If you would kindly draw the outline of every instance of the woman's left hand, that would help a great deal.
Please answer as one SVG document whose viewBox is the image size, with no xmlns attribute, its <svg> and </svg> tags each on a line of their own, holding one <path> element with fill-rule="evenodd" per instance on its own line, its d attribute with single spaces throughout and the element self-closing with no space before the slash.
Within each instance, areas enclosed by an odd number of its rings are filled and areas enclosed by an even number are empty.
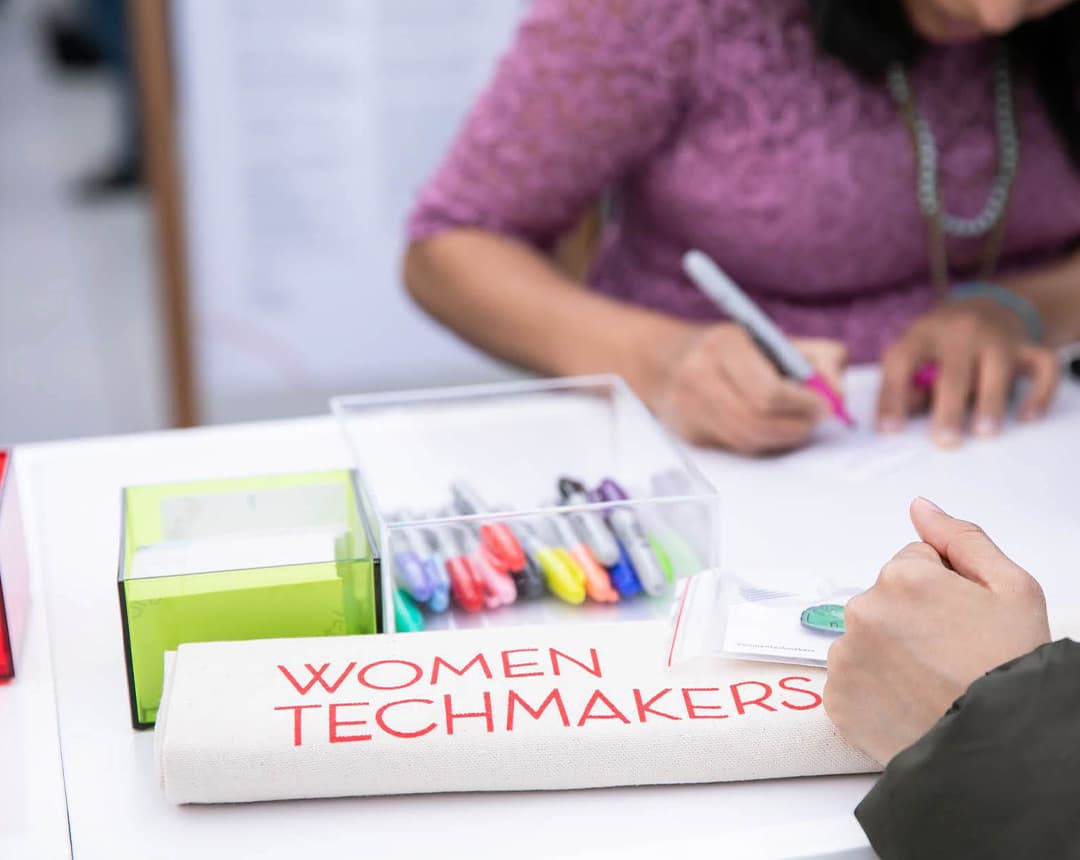
<svg viewBox="0 0 1080 860">
<path fill-rule="evenodd" d="M 884 354 L 882 365 L 882 384 L 878 406 L 878 427 L 883 433 L 900 430 L 909 414 L 930 406 L 933 438 L 941 447 L 953 447 L 961 443 L 967 429 L 969 408 L 972 414 L 971 429 L 976 436 L 991 436 L 999 432 L 1015 379 L 1029 375 L 1032 383 L 1017 411 L 1021 420 L 1032 420 L 1044 413 L 1052 401 L 1061 375 L 1055 351 L 1030 343 L 1022 317 L 1001 304 L 986 298 L 972 298 L 945 303 L 919 318 Z M 929 393 L 914 386 L 913 378 L 919 369 L 930 362 L 937 365 L 936 381 Z"/>
</svg>

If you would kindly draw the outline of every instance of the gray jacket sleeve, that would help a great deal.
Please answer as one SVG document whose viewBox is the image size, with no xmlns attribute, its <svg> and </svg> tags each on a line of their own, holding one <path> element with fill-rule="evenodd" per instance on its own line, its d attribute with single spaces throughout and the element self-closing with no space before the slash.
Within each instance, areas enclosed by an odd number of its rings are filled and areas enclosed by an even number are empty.
<svg viewBox="0 0 1080 860">
<path fill-rule="evenodd" d="M 881 860 L 897 858 L 1080 858 L 1080 644 L 1065 639 L 1044 646 L 979 678 L 924 737 L 895 757 L 855 813 Z"/>
</svg>

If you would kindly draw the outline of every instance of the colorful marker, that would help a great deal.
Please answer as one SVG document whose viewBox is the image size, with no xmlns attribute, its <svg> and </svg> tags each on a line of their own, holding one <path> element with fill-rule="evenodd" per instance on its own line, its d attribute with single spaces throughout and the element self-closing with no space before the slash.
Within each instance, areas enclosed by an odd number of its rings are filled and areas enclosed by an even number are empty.
<svg viewBox="0 0 1080 860">
<path fill-rule="evenodd" d="M 548 518 L 557 540 L 564 547 L 583 574 L 587 596 L 596 602 L 611 603 L 619 601 L 619 593 L 612 585 L 610 576 L 605 568 L 598 561 L 589 546 L 582 542 L 575 530 L 565 516 L 556 514 Z"/>
<path fill-rule="evenodd" d="M 628 507 L 617 507 L 608 511 L 607 516 L 608 524 L 629 558 L 643 589 L 651 595 L 657 596 L 664 594 L 668 591 L 670 584 L 646 534 L 634 513 Z M 610 479 L 604 479 L 594 493 L 606 502 L 627 501 L 629 497 L 619 484 Z"/>
<path fill-rule="evenodd" d="M 444 564 L 433 548 L 432 535 L 420 528 L 410 527 L 400 530 L 411 553 L 420 559 L 424 578 L 430 590 L 430 596 L 425 602 L 432 611 L 440 613 L 448 610 L 450 599 L 450 580 Z M 404 518 L 413 521 L 424 518 L 407 511 Z"/>
<path fill-rule="evenodd" d="M 703 566 L 697 554 L 686 539 L 675 529 L 669 526 L 660 513 L 642 505 L 636 512 L 649 537 L 657 556 L 670 579 L 681 579 L 701 572 Z"/>
<path fill-rule="evenodd" d="M 501 568 L 510 573 L 521 571 L 525 566 L 524 552 L 515 534 L 505 523 L 493 522 L 479 525 L 480 539 Z M 490 508 L 473 488 L 464 482 L 456 481 L 451 484 L 451 492 L 455 509 L 466 515 L 477 515 L 491 512 Z"/>
<path fill-rule="evenodd" d="M 591 550 L 593 555 L 600 564 L 609 567 L 617 563 L 619 559 L 619 551 L 615 539 L 600 515 L 590 510 L 570 510 L 565 513 L 581 540 Z M 562 502 L 567 505 L 589 505 L 590 500 L 583 484 L 571 478 L 563 477 L 558 480 L 558 490 Z"/>
<path fill-rule="evenodd" d="M 546 592 L 544 574 L 535 561 L 526 554 L 525 567 L 522 571 L 512 572 L 511 576 L 517 589 L 519 599 L 533 599 L 543 596 Z"/>
<path fill-rule="evenodd" d="M 456 603 L 468 612 L 478 612 L 484 608 L 484 599 L 483 590 L 473 571 L 469 558 L 462 553 L 459 545 L 452 531 L 447 525 L 431 525 L 430 531 L 434 535 L 438 549 L 450 582 L 451 593 Z"/>
<path fill-rule="evenodd" d="M 623 598 L 631 597 L 641 593 L 643 589 L 625 549 L 622 545 L 618 543 L 618 550 L 619 556 L 616 564 L 609 567 L 610 578 L 613 586 Z"/>
<path fill-rule="evenodd" d="M 586 597 L 584 575 L 569 556 L 544 543 L 533 528 L 525 522 L 519 522 L 515 526 L 527 556 L 531 557 L 542 572 L 548 589 L 557 597 L 567 603 L 575 605 L 583 603 Z"/>
<path fill-rule="evenodd" d="M 922 365 L 915 373 L 913 377 L 913 384 L 916 388 L 925 390 L 933 388 L 938 378 L 939 367 L 936 362 L 929 362 Z"/>
<path fill-rule="evenodd" d="M 819 394 L 829 405 L 834 415 L 847 426 L 854 427 L 855 422 L 847 410 L 842 397 L 768 317 L 708 255 L 698 250 L 691 250 L 683 256 L 683 269 L 692 282 L 724 313 L 748 332 L 758 344 L 788 376 Z"/>
<path fill-rule="evenodd" d="M 525 542 L 523 535 L 522 523 L 516 526 L 511 524 L 507 526 L 513 533 L 516 539 L 523 549 L 524 561 L 524 567 L 519 571 L 511 571 L 510 574 L 517 589 L 519 599 L 533 599 L 544 596 L 548 591 L 545 582 L 545 575 L 535 557 L 525 550 Z"/>
<path fill-rule="evenodd" d="M 676 501 L 664 499 L 662 506 L 656 509 L 657 519 L 673 524 L 661 537 L 672 559 L 677 579 L 705 569 L 693 547 L 704 547 L 709 545 L 712 538 L 712 514 L 708 505 L 693 501 Z M 672 469 L 652 475 L 650 482 L 653 497 L 675 497 L 695 494 L 695 485 L 689 475 L 681 469 Z M 646 521 L 644 526 L 651 531 L 652 525 Z"/>
<path fill-rule="evenodd" d="M 664 545 L 655 533 L 648 533 L 647 538 L 655 556 L 660 565 L 665 576 L 669 583 L 674 581 L 674 570 L 673 563 Z"/>
<path fill-rule="evenodd" d="M 455 530 L 465 558 L 467 558 L 474 578 L 481 588 L 484 604 L 488 610 L 511 604 L 516 600 L 517 593 L 513 582 L 506 571 L 496 568 L 489 559 L 487 550 L 471 529 L 460 525 Z"/>
<path fill-rule="evenodd" d="M 494 521 L 477 526 L 470 524 L 479 538 L 485 559 L 495 571 L 509 575 L 517 599 L 531 599 L 541 596 L 545 593 L 542 574 L 526 556 L 518 536 L 508 524 Z M 451 485 L 454 510 L 466 515 L 475 515 L 489 512 L 491 508 L 470 486 L 458 480 Z"/>
<path fill-rule="evenodd" d="M 407 592 L 413 599 L 425 604 L 433 597 L 434 585 L 429 579 L 424 567 L 422 557 L 414 548 L 405 533 L 406 529 L 390 528 L 390 539 L 394 564 L 394 576 L 396 585 Z"/>
<path fill-rule="evenodd" d="M 407 591 L 399 588 L 394 590 L 393 599 L 395 626 L 396 632 L 421 632 L 424 628 L 423 617 L 420 611 Z"/>
</svg>

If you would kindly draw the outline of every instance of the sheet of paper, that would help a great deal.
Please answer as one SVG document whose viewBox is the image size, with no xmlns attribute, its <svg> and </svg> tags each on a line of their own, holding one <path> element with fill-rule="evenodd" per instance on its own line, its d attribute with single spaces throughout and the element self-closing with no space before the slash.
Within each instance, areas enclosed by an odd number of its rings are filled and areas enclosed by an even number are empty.
<svg viewBox="0 0 1080 860">
<path fill-rule="evenodd" d="M 789 466 L 805 467 L 824 477 L 848 483 L 864 483 L 901 470 L 919 458 L 937 456 L 957 457 L 961 452 L 944 452 L 932 442 L 929 419 L 925 414 L 910 417 L 901 431 L 893 434 L 881 434 L 876 428 L 876 414 L 880 380 L 876 369 L 858 368 L 848 374 L 845 395 L 847 405 L 856 423 L 851 429 L 834 420 L 825 421 L 818 429 L 811 445 L 777 460 Z M 1001 436 L 994 439 L 967 439 L 967 445 L 974 449 L 988 444 L 1005 450 L 1026 427 L 1010 411 L 1004 418 Z M 1052 421 L 1075 408 L 1075 396 L 1068 383 L 1063 388 L 1056 404 L 1044 421 Z M 1014 404 L 1022 401 L 1028 388 L 1027 380 L 1017 381 L 1012 398 Z"/>
<path fill-rule="evenodd" d="M 854 427 L 849 428 L 834 420 L 829 420 L 820 426 L 811 446 L 781 459 L 792 466 L 807 467 L 819 473 L 851 482 L 863 482 L 901 468 L 921 453 L 928 451 L 931 445 L 926 418 L 914 418 L 901 432 L 891 435 L 882 435 L 876 431 L 877 387 L 863 383 L 862 374 L 855 374 L 845 393 L 847 405 L 856 422 Z"/>
<path fill-rule="evenodd" d="M 511 38 L 525 3 L 511 0 L 178 0 L 172 8 L 193 309 L 195 354 L 204 416 L 214 422 L 319 410 L 330 393 L 504 377 L 508 371 L 425 317 L 410 301 L 399 280 L 406 218 L 418 190 L 443 158 L 460 123 Z"/>
</svg>

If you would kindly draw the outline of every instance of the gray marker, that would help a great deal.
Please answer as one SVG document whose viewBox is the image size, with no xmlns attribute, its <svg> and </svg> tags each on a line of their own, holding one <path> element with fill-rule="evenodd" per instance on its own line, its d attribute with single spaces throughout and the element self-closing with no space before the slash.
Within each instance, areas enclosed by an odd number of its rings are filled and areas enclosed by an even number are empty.
<svg viewBox="0 0 1080 860">
<path fill-rule="evenodd" d="M 566 516 L 557 514 L 545 518 L 553 533 L 555 542 L 557 545 L 569 550 L 581 543 L 581 539 L 578 535 Z"/>
<path fill-rule="evenodd" d="M 690 250 L 683 258 L 683 269 L 700 290 L 733 320 L 745 328 L 772 356 L 787 375 L 799 381 L 808 381 L 816 372 L 809 362 L 780 330 L 708 255 L 698 250 Z"/>
<path fill-rule="evenodd" d="M 619 559 L 619 548 L 614 536 L 605 524 L 603 518 L 592 510 L 571 511 L 564 512 L 580 541 L 589 547 L 598 561 L 607 568 L 615 565 Z M 591 503 L 583 488 L 575 482 L 563 478 L 558 484 L 564 505 L 587 505 Z"/>
<path fill-rule="evenodd" d="M 846 409 L 842 397 L 812 365 L 781 331 L 709 256 L 698 250 L 692 250 L 683 256 L 683 270 L 700 290 L 734 321 L 746 329 L 757 342 L 773 359 L 786 375 L 815 391 L 828 403 L 833 414 L 849 427 L 854 427 L 854 421 Z"/>
<path fill-rule="evenodd" d="M 450 488 L 453 500 L 453 506 L 460 513 L 466 515 L 472 515 L 490 512 L 490 508 L 472 487 L 462 481 L 451 482 Z"/>
<path fill-rule="evenodd" d="M 624 547 L 643 589 L 652 596 L 659 596 L 668 592 L 670 584 L 659 563 L 645 532 L 634 513 L 625 508 L 615 508 L 608 513 L 608 522 L 612 530 Z"/>
</svg>

